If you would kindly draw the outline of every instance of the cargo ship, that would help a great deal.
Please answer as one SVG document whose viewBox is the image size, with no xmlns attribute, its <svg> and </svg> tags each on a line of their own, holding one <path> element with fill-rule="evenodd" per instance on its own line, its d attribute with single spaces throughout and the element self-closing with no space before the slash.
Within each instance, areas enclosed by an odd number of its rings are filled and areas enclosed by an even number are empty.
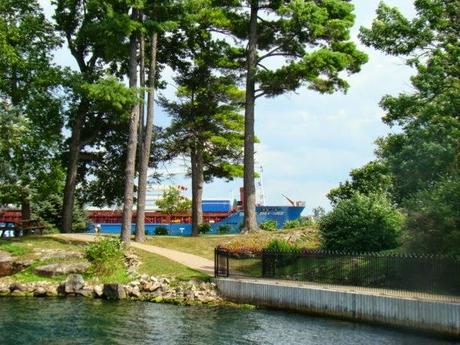
<svg viewBox="0 0 460 345">
<path fill-rule="evenodd" d="M 227 233 L 238 233 L 241 229 L 243 222 L 244 215 L 243 208 L 243 191 L 241 187 L 240 192 L 240 202 L 234 202 L 230 199 L 208 200 L 202 200 L 203 219 L 204 223 L 210 224 L 211 228 L 210 233 L 219 233 L 224 226 Z M 145 230 L 148 235 L 154 235 L 156 227 L 165 227 L 170 235 L 191 235 L 192 230 L 191 221 L 191 212 L 185 213 L 166 214 L 157 210 L 147 210 L 145 213 Z M 256 219 L 259 224 L 268 221 L 275 221 L 278 228 L 282 228 L 287 221 L 298 219 L 305 207 L 304 202 L 290 200 L 286 198 L 291 206 L 269 206 L 257 204 L 256 209 Z M 121 228 L 122 210 L 96 209 L 90 209 L 86 210 L 92 223 L 90 227 L 90 231 L 94 231 L 94 226 L 99 226 L 103 233 L 119 233 Z M 161 191 L 169 187 L 162 187 L 154 191 L 152 189 L 148 192 L 146 204 L 153 208 L 155 199 L 159 197 Z M 135 232 L 136 214 L 134 209 L 132 221 L 132 231 Z M 180 190 L 185 190 L 186 188 L 182 186 L 175 186 Z"/>
<path fill-rule="evenodd" d="M 244 201 L 242 189 L 240 189 L 240 202 L 235 202 L 229 199 L 211 200 L 203 200 L 202 205 L 204 223 L 210 224 L 211 228 L 210 233 L 220 233 L 224 228 L 227 233 L 236 233 L 240 231 L 244 216 L 242 199 Z M 147 235 L 154 235 L 156 227 L 163 227 L 167 229 L 169 235 L 191 235 L 192 230 L 191 223 L 191 212 L 183 213 L 167 214 L 155 209 L 154 202 L 166 187 L 163 187 L 149 190 L 146 204 L 150 209 L 145 212 L 145 226 Z M 286 198 L 289 202 L 291 206 L 276 206 L 256 205 L 256 219 L 259 224 L 268 221 L 275 221 L 279 229 L 282 228 L 287 221 L 298 219 L 303 211 L 305 206 L 303 202 L 296 202 Z M 122 212 L 120 208 L 110 209 L 105 209 L 89 207 L 85 210 L 91 223 L 88 228 L 88 232 L 94 232 L 95 227 L 98 227 L 102 233 L 120 233 L 122 218 Z M 20 222 L 21 218 L 20 210 L 11 210 L 6 210 L 0 211 L 0 223 Z M 134 209 L 132 220 L 132 231 L 135 232 L 136 212 Z M 175 186 L 183 191 L 185 187 L 180 186 Z"/>
</svg>

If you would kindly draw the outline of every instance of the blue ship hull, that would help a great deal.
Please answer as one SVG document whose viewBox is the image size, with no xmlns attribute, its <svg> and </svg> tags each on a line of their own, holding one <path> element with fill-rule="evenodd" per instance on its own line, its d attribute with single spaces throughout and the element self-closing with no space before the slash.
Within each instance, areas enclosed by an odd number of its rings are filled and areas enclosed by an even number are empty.
<svg viewBox="0 0 460 345">
<path fill-rule="evenodd" d="M 256 208 L 256 219 L 259 224 L 268 221 L 276 221 L 278 228 L 282 228 L 287 221 L 298 219 L 305 207 L 285 206 L 261 206 Z M 169 235 L 180 236 L 190 236 L 192 232 L 192 227 L 190 223 L 183 223 L 161 224 L 150 223 L 145 225 L 146 233 L 148 235 L 154 235 L 156 227 L 167 227 Z M 217 234 L 220 226 L 224 225 L 228 226 L 230 230 L 229 233 L 236 233 L 240 232 L 240 227 L 243 222 L 244 212 L 242 211 L 237 211 L 221 221 L 211 224 L 211 229 L 210 234 Z M 100 223 L 102 233 L 120 233 L 121 227 L 121 223 Z M 94 232 L 94 226 L 90 226 L 89 232 Z M 134 223 L 132 226 L 132 232 L 136 231 Z"/>
</svg>

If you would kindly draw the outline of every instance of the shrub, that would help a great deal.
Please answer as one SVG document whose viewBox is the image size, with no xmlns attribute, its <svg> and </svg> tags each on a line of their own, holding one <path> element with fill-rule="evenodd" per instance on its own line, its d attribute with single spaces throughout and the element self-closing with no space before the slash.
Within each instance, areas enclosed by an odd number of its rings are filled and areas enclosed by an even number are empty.
<svg viewBox="0 0 460 345">
<path fill-rule="evenodd" d="M 460 177 L 456 177 L 444 178 L 437 182 L 428 190 L 421 191 L 415 194 L 409 199 L 405 201 L 405 207 L 408 211 L 408 215 L 403 238 L 403 244 L 411 251 L 415 251 L 427 253 L 438 253 L 456 255 L 460 255 L 460 208 L 458 207 L 460 198 Z"/>
<path fill-rule="evenodd" d="M 298 219 L 294 220 L 292 220 L 286 221 L 283 227 L 283 229 L 291 229 L 298 228 L 302 226 L 301 221 Z"/>
<path fill-rule="evenodd" d="M 202 234 L 206 234 L 210 232 L 211 230 L 211 225 L 208 223 L 204 223 L 199 226 L 199 232 Z"/>
<path fill-rule="evenodd" d="M 221 224 L 223 225 L 219 225 L 217 231 L 220 234 L 228 234 L 230 232 L 231 228 L 231 226 L 227 224 Z"/>
<path fill-rule="evenodd" d="M 270 241 L 266 248 L 266 249 L 275 251 L 280 252 L 289 252 L 297 249 L 297 247 L 293 244 L 284 239 L 272 239 L 274 240 Z"/>
<path fill-rule="evenodd" d="M 357 193 L 350 198 L 338 202 L 333 210 L 322 218 L 320 222 L 320 234 L 322 247 L 329 250 L 361 251 L 376 251 L 392 249 L 398 246 L 398 241 L 403 221 L 401 213 L 393 207 L 385 196 L 373 194 L 369 195 L 364 195 Z"/>
<path fill-rule="evenodd" d="M 157 228 L 156 226 L 154 233 L 159 236 L 164 235 L 168 235 L 168 229 L 164 226 L 158 226 Z"/>
<path fill-rule="evenodd" d="M 267 231 L 273 231 L 277 230 L 277 222 L 273 220 L 268 220 L 264 222 L 259 224 L 260 229 Z"/>
<path fill-rule="evenodd" d="M 90 262 L 91 266 L 90 270 L 94 273 L 103 274 L 111 274 L 123 267 L 123 256 L 124 250 L 123 243 L 119 239 L 109 238 L 102 238 L 97 241 L 89 244 L 85 250 L 85 257 Z"/>
<path fill-rule="evenodd" d="M 49 194 L 46 198 L 33 203 L 33 217 L 39 220 L 47 225 L 46 233 L 57 233 L 62 226 L 62 196 L 59 194 Z M 76 202 L 73 209 L 72 224 L 72 232 L 86 232 L 89 224 L 89 221 L 83 208 L 78 202 Z"/>
</svg>

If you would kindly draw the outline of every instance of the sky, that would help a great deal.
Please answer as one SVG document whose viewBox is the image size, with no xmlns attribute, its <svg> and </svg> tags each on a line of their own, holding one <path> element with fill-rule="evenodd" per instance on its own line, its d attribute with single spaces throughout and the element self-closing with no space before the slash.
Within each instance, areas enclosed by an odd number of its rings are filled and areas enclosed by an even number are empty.
<svg viewBox="0 0 460 345">
<path fill-rule="evenodd" d="M 375 15 L 375 11 L 380 0 L 354 0 L 356 19 L 352 33 L 353 39 L 369 57 L 369 62 L 363 66 L 361 72 L 348 77 L 350 88 L 346 94 L 323 95 L 304 89 L 270 99 L 258 99 L 256 106 L 256 134 L 260 141 L 256 146 L 256 154 L 257 166 L 263 166 L 262 180 L 266 205 L 288 205 L 282 194 L 294 200 L 305 201 L 306 206 L 304 214 L 310 214 L 312 209 L 318 206 L 330 209 L 330 205 L 326 195 L 330 189 L 338 186 L 339 182 L 346 180 L 351 169 L 356 168 L 375 158 L 374 152 L 376 139 L 389 133 L 392 129 L 381 122 L 383 112 L 378 103 L 385 94 L 397 95 L 402 92 L 411 92 L 410 77 L 414 72 L 400 58 L 386 55 L 360 44 L 357 37 L 360 26 L 369 27 Z M 230 182 L 216 180 L 204 186 L 204 199 L 232 199 L 238 196 L 239 188 L 244 184 L 240 178 Z M 184 170 L 176 166 L 167 167 L 169 172 L 176 173 L 163 182 L 191 186 L 191 181 L 183 176 Z M 402 12 L 409 17 L 414 15 L 413 0 L 385 0 L 387 4 L 399 7 Z M 55 53 L 55 60 L 58 64 L 76 68 L 75 63 L 65 47 Z M 165 126 L 169 123 L 168 115 L 159 107 L 155 108 L 155 124 Z M 50 0 L 39 0 L 49 18 L 53 11 Z M 161 93 L 168 96 L 173 93 L 171 87 Z M 186 194 L 192 194 L 190 188 Z"/>
</svg>

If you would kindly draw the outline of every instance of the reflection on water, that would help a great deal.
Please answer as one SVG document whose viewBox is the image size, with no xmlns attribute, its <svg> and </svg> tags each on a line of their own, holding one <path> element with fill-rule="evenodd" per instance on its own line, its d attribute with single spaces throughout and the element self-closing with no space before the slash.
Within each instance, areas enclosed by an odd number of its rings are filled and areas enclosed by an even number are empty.
<svg viewBox="0 0 460 345">
<path fill-rule="evenodd" d="M 228 345 L 264 344 L 347 345 L 444 345 L 460 344 L 371 326 L 270 310 L 243 310 L 224 308 L 186 307 L 140 302 L 110 302 L 77 298 L 55 299 L 20 298 L 0 298 L 0 345 L 19 344 L 121 344 L 125 345 L 129 344 Z"/>
</svg>

